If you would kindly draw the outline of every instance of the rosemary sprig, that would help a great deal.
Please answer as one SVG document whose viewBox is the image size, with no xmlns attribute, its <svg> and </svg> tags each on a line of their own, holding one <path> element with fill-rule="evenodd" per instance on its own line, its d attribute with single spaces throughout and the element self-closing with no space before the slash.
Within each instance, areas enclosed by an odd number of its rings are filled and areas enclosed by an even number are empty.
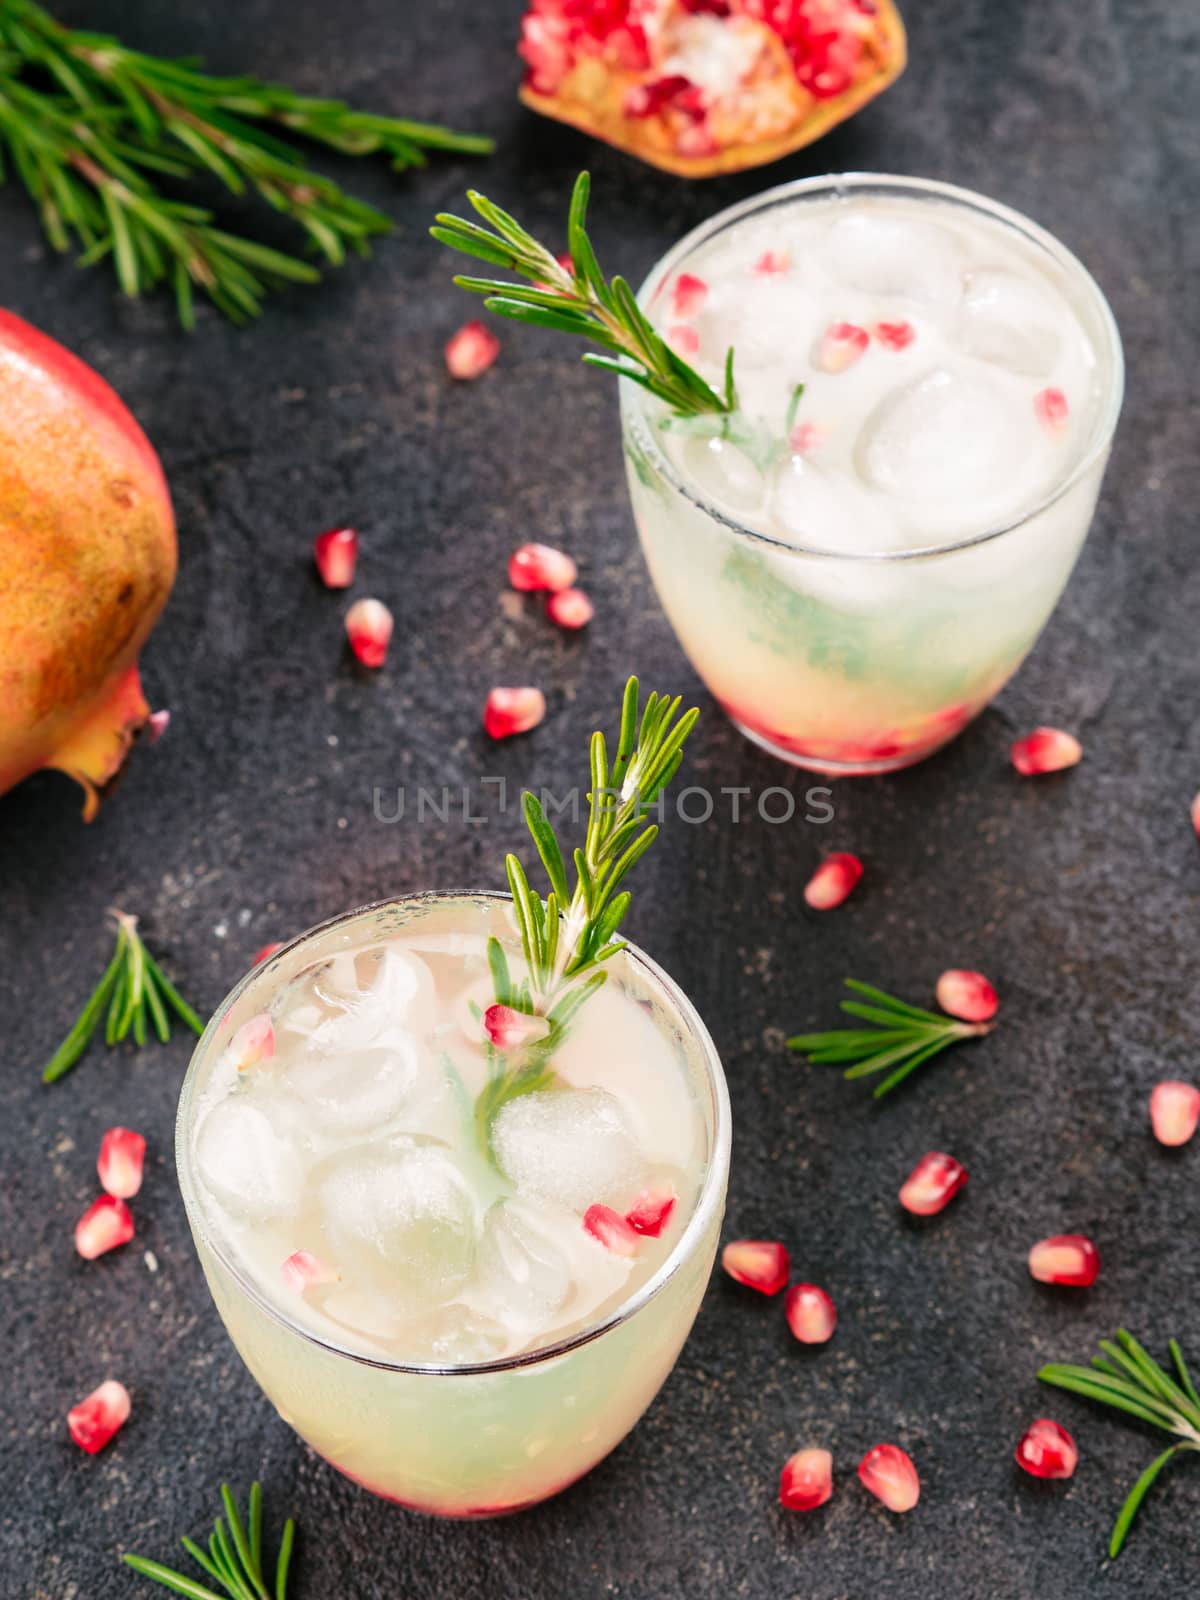
<svg viewBox="0 0 1200 1600">
<path fill-rule="evenodd" d="M 138 932 L 136 917 L 115 909 L 111 912 L 117 927 L 116 946 L 110 962 L 76 1022 L 41 1073 L 44 1083 L 55 1082 L 77 1065 L 105 1014 L 104 1038 L 110 1048 L 132 1032 L 138 1046 L 146 1044 L 148 1016 L 161 1043 L 170 1039 L 168 1008 L 198 1035 L 203 1032 L 203 1023 L 150 954 Z"/>
<path fill-rule="evenodd" d="M 1200 1451 L 1200 1397 L 1176 1339 L 1167 1341 L 1175 1376 L 1166 1372 L 1128 1332 L 1118 1329 L 1115 1341 L 1101 1340 L 1102 1356 L 1094 1357 L 1090 1366 L 1050 1363 L 1037 1373 L 1042 1382 L 1080 1395 L 1131 1415 L 1179 1439 L 1150 1463 L 1132 1487 L 1118 1515 L 1110 1537 L 1109 1557 L 1117 1557 L 1145 1496 L 1166 1466 L 1181 1452 Z"/>
<path fill-rule="evenodd" d="M 122 1558 L 134 1571 L 192 1600 L 286 1600 L 287 1581 L 295 1534 L 295 1522 L 289 1517 L 284 1526 L 274 1572 L 274 1584 L 269 1588 L 263 1565 L 262 1510 L 262 1489 L 258 1480 L 251 1487 L 247 1516 L 244 1523 L 228 1485 L 222 1485 L 221 1493 L 225 1516 L 217 1518 L 206 1550 L 186 1536 L 180 1543 L 205 1574 L 221 1586 L 221 1593 L 160 1563 L 127 1553 Z"/>
<path fill-rule="evenodd" d="M 843 1000 L 840 1004 L 842 1011 L 871 1023 L 873 1027 L 797 1035 L 787 1040 L 788 1048 L 805 1054 L 811 1064 L 852 1063 L 845 1072 L 846 1079 L 858 1079 L 891 1069 L 885 1079 L 874 1088 L 874 1098 L 881 1098 L 930 1058 L 955 1043 L 991 1032 L 994 1023 L 967 1023 L 912 1006 L 872 986 L 847 978 L 844 985 L 869 1002 Z"/>
<path fill-rule="evenodd" d="M 457 276 L 456 285 L 484 296 L 487 309 L 514 320 L 587 338 L 609 354 L 586 353 L 583 360 L 637 382 L 683 416 L 733 413 L 737 408 L 732 348 L 727 352 L 723 388 L 719 391 L 668 346 L 649 323 L 624 277 L 617 276 L 606 282 L 585 226 L 591 177 L 582 171 L 575 182 L 568 220 L 567 240 L 570 270 L 505 211 L 474 190 L 468 192 L 469 203 L 489 227 L 446 213 L 437 215 L 431 236 L 453 249 L 530 280 L 529 289 L 500 279 Z"/>
</svg>

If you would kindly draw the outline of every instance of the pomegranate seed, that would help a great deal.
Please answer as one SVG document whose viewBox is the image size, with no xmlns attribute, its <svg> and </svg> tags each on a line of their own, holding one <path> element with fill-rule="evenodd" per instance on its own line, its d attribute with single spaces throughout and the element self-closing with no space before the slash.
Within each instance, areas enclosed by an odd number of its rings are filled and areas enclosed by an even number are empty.
<svg viewBox="0 0 1200 1600">
<path fill-rule="evenodd" d="M 815 365 L 824 372 L 834 374 L 844 371 L 861 358 L 869 345 L 869 335 L 865 329 L 846 322 L 838 322 L 830 325 L 822 335 L 813 358 Z"/>
<path fill-rule="evenodd" d="M 592 1204 L 584 1214 L 583 1226 L 596 1240 L 612 1253 L 631 1258 L 638 1251 L 638 1235 L 629 1222 L 610 1207 L 602 1204 Z"/>
<path fill-rule="evenodd" d="M 1078 763 L 1082 756 L 1082 746 L 1074 736 L 1064 731 L 1048 727 L 1040 727 L 1011 746 L 1011 760 L 1019 774 L 1027 776 L 1054 772 L 1068 768 Z"/>
<path fill-rule="evenodd" d="M 540 724 L 545 715 L 545 699 L 541 690 L 533 687 L 496 687 L 489 692 L 483 714 L 483 725 L 489 736 L 498 740 L 529 731 Z"/>
<path fill-rule="evenodd" d="M 685 358 L 695 356 L 700 348 L 700 338 L 696 330 L 688 324 L 674 324 L 666 330 L 666 341 L 676 353 Z"/>
<path fill-rule="evenodd" d="M 445 345 L 445 359 L 448 371 L 453 378 L 466 381 L 474 380 L 492 366 L 500 353 L 500 340 L 482 321 L 473 320 L 461 327 Z"/>
<path fill-rule="evenodd" d="M 785 1298 L 785 1314 L 792 1333 L 799 1342 L 806 1344 L 819 1344 L 827 1342 L 832 1336 L 836 1327 L 837 1315 L 833 1301 L 824 1290 L 814 1284 L 802 1283 L 790 1287 Z"/>
<path fill-rule="evenodd" d="M 104 1448 L 118 1432 L 130 1415 L 131 1403 L 129 1393 L 119 1381 L 109 1379 L 100 1384 L 91 1394 L 68 1413 L 67 1420 L 71 1438 L 86 1452 L 94 1455 Z"/>
<path fill-rule="evenodd" d="M 392 614 L 384 604 L 376 599 L 366 598 L 356 602 L 345 616 L 345 628 L 352 651 L 361 664 L 372 669 L 378 669 L 384 664 L 394 625 Z"/>
<path fill-rule="evenodd" d="M 1078 1450 L 1072 1435 L 1054 1420 L 1041 1418 L 1033 1422 L 1019 1441 L 1014 1453 L 1017 1463 L 1032 1476 L 1042 1479 L 1069 1479 L 1074 1473 L 1078 1459 Z"/>
<path fill-rule="evenodd" d="M 811 909 L 822 910 L 834 909 L 846 900 L 863 875 L 863 863 L 851 853 L 836 852 L 826 857 L 805 886 L 804 899 Z"/>
<path fill-rule="evenodd" d="M 497 1003 L 488 1007 L 484 1013 L 483 1020 L 484 1029 L 491 1043 L 501 1050 L 510 1050 L 545 1038 L 550 1033 L 550 1025 L 546 1018 L 521 1012 L 502 1004 Z"/>
<path fill-rule="evenodd" d="M 759 275 L 774 275 L 783 273 L 789 270 L 791 263 L 790 252 L 785 249 L 781 250 L 772 250 L 768 249 L 753 264 L 752 271 Z"/>
<path fill-rule="evenodd" d="M 769 1296 L 777 1294 L 787 1283 L 790 1272 L 790 1259 L 784 1244 L 775 1241 L 739 1240 L 725 1244 L 721 1259 L 723 1270 L 736 1281 Z"/>
<path fill-rule="evenodd" d="M 575 562 L 566 554 L 552 547 L 538 543 L 527 543 L 514 551 L 508 562 L 508 580 L 513 589 L 524 592 L 549 591 L 554 592 L 567 589 L 574 583 L 577 571 Z"/>
<path fill-rule="evenodd" d="M 264 1060 L 272 1058 L 275 1052 L 275 1037 L 270 1017 L 264 1012 L 253 1017 L 241 1026 L 234 1035 L 229 1047 L 231 1058 L 239 1072 L 247 1070 Z"/>
<path fill-rule="evenodd" d="M 886 348 L 898 352 L 907 348 L 915 339 L 916 331 L 910 322 L 904 320 L 896 322 L 879 322 L 874 325 L 873 332 L 878 342 Z"/>
<path fill-rule="evenodd" d="M 668 1185 L 645 1190 L 639 1197 L 633 1208 L 626 1214 L 626 1222 L 640 1235 L 657 1238 L 662 1235 L 669 1223 L 677 1202 L 676 1193 Z"/>
<path fill-rule="evenodd" d="M 1031 1248 L 1028 1259 L 1030 1272 L 1036 1281 L 1063 1286 L 1086 1287 L 1095 1283 L 1099 1269 L 1099 1255 L 1093 1242 L 1085 1236 L 1074 1234 L 1063 1234 L 1042 1240 Z"/>
<path fill-rule="evenodd" d="M 820 425 L 809 421 L 795 423 L 789 434 L 788 441 L 790 449 L 796 454 L 807 456 L 816 452 L 824 443 L 827 437 L 827 430 Z"/>
<path fill-rule="evenodd" d="M 134 1235 L 134 1225 L 131 1212 L 123 1199 L 105 1193 L 98 1198 L 76 1224 L 74 1237 L 76 1250 L 84 1259 L 91 1260 L 130 1241 Z"/>
<path fill-rule="evenodd" d="M 314 538 L 314 555 L 319 574 L 326 587 L 334 589 L 348 588 L 354 579 L 358 554 L 358 533 L 352 528 L 347 527 L 328 530 Z"/>
<path fill-rule="evenodd" d="M 283 948 L 282 942 L 273 942 L 264 945 L 257 951 L 252 960 L 252 967 L 259 965 L 271 958 L 276 952 Z"/>
<path fill-rule="evenodd" d="M 826 1503 L 832 1496 L 832 1455 L 825 1449 L 806 1449 L 793 1454 L 785 1464 L 781 1474 L 779 1495 L 780 1503 L 788 1509 L 798 1511 L 811 1511 Z"/>
<path fill-rule="evenodd" d="M 119 1126 L 108 1129 L 102 1138 L 97 1165 L 101 1186 L 111 1196 L 127 1200 L 137 1194 L 142 1184 L 146 1140 L 139 1134 Z"/>
<path fill-rule="evenodd" d="M 884 1443 L 873 1447 L 862 1459 L 858 1468 L 858 1475 L 863 1485 L 891 1511 L 900 1513 L 910 1511 L 918 1502 L 920 1490 L 919 1480 L 914 1464 L 908 1455 L 893 1444 Z"/>
<path fill-rule="evenodd" d="M 952 1156 L 939 1152 L 928 1152 L 917 1164 L 899 1191 L 900 1205 L 915 1216 L 932 1216 L 943 1210 L 969 1179 L 966 1169 Z"/>
<path fill-rule="evenodd" d="M 144 732 L 145 741 L 149 745 L 156 744 L 166 732 L 170 722 L 171 714 L 168 709 L 161 709 L 152 713 L 147 720 Z"/>
<path fill-rule="evenodd" d="M 573 631 L 586 626 L 594 617 L 594 605 L 584 591 L 577 588 L 569 588 L 550 595 L 547 601 L 546 610 L 548 618 L 561 628 Z"/>
<path fill-rule="evenodd" d="M 708 297 L 708 284 L 703 280 L 686 272 L 680 274 L 675 280 L 672 291 L 671 310 L 674 317 L 681 320 L 687 320 L 696 316 L 702 309 Z"/>
<path fill-rule="evenodd" d="M 281 1276 L 287 1288 L 302 1295 L 307 1288 L 331 1282 L 337 1281 L 338 1275 L 332 1267 L 307 1251 L 299 1250 L 290 1255 L 281 1265 Z"/>
<path fill-rule="evenodd" d="M 1192 802 L 1190 809 L 1190 815 L 1194 831 L 1200 838 L 1200 793 L 1197 793 Z"/>
<path fill-rule="evenodd" d="M 1034 397 L 1034 406 L 1035 414 L 1039 422 L 1053 434 L 1062 434 L 1066 430 L 1069 418 L 1069 407 L 1066 397 L 1060 389 L 1051 387 L 1041 391 Z"/>
<path fill-rule="evenodd" d="M 936 988 L 937 1003 L 951 1016 L 970 1022 L 985 1022 L 994 1017 L 998 1009 L 998 998 L 994 987 L 982 973 L 966 969 L 949 969 L 939 977 Z"/>
<path fill-rule="evenodd" d="M 1150 1114 L 1155 1137 L 1165 1146 L 1176 1147 L 1186 1144 L 1194 1135 L 1200 1116 L 1200 1090 L 1182 1081 L 1166 1080 L 1156 1085 L 1150 1096 Z"/>
</svg>

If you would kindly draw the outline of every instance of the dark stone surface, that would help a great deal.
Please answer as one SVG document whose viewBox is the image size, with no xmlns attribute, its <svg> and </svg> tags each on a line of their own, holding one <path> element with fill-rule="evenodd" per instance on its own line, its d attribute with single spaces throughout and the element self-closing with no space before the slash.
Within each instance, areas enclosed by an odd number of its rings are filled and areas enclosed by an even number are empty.
<svg viewBox="0 0 1200 1600">
<path fill-rule="evenodd" d="M 1175 1331 L 1200 1359 L 1200 1279 L 1194 1229 L 1198 1147 L 1170 1158 L 1150 1140 L 1144 1102 L 1157 1077 L 1197 1074 L 1195 943 L 1200 866 L 1186 808 L 1199 783 L 1195 430 L 1200 192 L 1195 90 L 1200 26 L 1185 0 L 1099 6 L 911 2 L 911 67 L 899 86 L 849 126 L 771 171 L 690 188 L 525 114 L 515 103 L 517 2 L 350 5 L 74 0 L 62 12 L 144 45 L 496 134 L 501 149 L 486 165 L 441 161 L 415 177 L 347 168 L 352 182 L 398 218 L 374 259 L 273 304 L 259 327 L 238 332 L 208 313 L 191 341 L 176 333 L 168 306 L 122 303 L 105 277 L 50 260 L 19 193 L 0 192 L 0 300 L 64 340 L 114 382 L 162 452 L 180 516 L 182 562 L 177 592 L 143 659 L 150 696 L 174 712 L 168 739 L 135 755 L 120 792 L 89 829 L 65 780 L 41 776 L 0 801 L 0 980 L 7 1026 L 0 1120 L 0 1308 L 6 1381 L 0 1442 L 0 1593 L 15 1600 L 110 1600 L 147 1591 L 116 1563 L 124 1548 L 168 1558 L 177 1534 L 205 1527 L 220 1480 L 266 1479 L 273 1513 L 292 1508 L 303 1528 L 296 1599 L 903 1599 L 1184 1595 L 1194 1584 L 1200 1475 L 1185 1464 L 1155 1492 L 1120 1563 L 1102 1561 L 1110 1521 L 1155 1443 L 1033 1381 L 1045 1358 L 1081 1359 L 1120 1322 L 1160 1345 Z M 1046 638 L 997 706 L 942 756 L 899 777 L 836 786 L 834 824 L 671 826 L 645 872 L 630 930 L 699 1002 L 726 1060 L 737 1124 L 727 1232 L 789 1238 L 802 1273 L 830 1287 L 842 1317 L 833 1345 L 809 1355 L 789 1340 L 780 1309 L 716 1281 L 676 1373 L 638 1430 L 592 1477 L 546 1507 L 495 1525 L 432 1525 L 371 1499 L 306 1452 L 260 1396 L 219 1327 L 190 1246 L 172 1172 L 171 1121 L 188 1045 L 91 1054 L 64 1085 L 43 1090 L 36 1075 L 106 958 L 105 906 L 128 906 L 195 1001 L 213 1008 L 259 946 L 360 901 L 431 886 L 496 885 L 518 821 L 385 826 L 372 819 L 371 786 L 508 778 L 564 784 L 630 668 L 707 705 L 689 765 L 699 783 L 804 786 L 742 740 L 705 699 L 660 613 L 636 548 L 620 467 L 615 393 L 555 338 L 507 332 L 500 366 L 472 389 L 447 381 L 440 346 L 469 312 L 425 226 L 476 181 L 554 238 L 573 173 L 586 160 L 595 174 L 594 228 L 603 258 L 637 278 L 682 231 L 727 202 L 788 177 L 855 166 L 934 176 L 982 189 L 1046 222 L 1091 265 L 1113 303 L 1128 346 L 1130 395 L 1092 538 Z M 840 977 L 860 973 L 919 1000 L 946 964 L 982 965 L 1004 994 L 1003 1026 L 988 1043 L 936 1066 L 880 1110 L 836 1075 L 798 1067 L 781 1050 L 785 1030 L 831 1022 Z M 95 1192 L 94 1149 L 113 1121 L 143 1129 L 152 1149 L 134 1246 L 91 1265 L 73 1256 L 70 1227 Z M 398 633 L 384 673 L 359 676 L 343 651 L 340 602 L 312 578 L 311 533 L 342 518 L 358 523 L 366 546 L 356 593 L 377 593 L 395 609 Z M 503 558 L 530 535 L 571 548 L 598 606 L 595 626 L 574 640 L 504 603 Z M 1091 1293 L 1049 1293 L 1030 1283 L 1023 1260 L 1031 1239 L 1068 1227 L 1095 1235 L 1105 1266 Z M 971 1169 L 971 1188 L 940 1221 L 908 1226 L 893 1198 L 912 1161 L 929 1147 L 953 1149 Z M 117 1445 L 93 1461 L 68 1443 L 65 1410 L 110 1372 L 131 1386 L 136 1415 Z M 898 1521 L 869 1501 L 852 1479 L 860 1452 L 882 1437 L 909 1447 L 923 1475 L 920 1509 Z M 1010 1452 L 1025 1423 L 1048 1411 L 1078 1433 L 1082 1462 L 1071 1485 L 1043 1488 L 1016 1472 Z M 1088 748 L 1084 766 L 1063 778 L 1023 784 L 1007 768 L 1008 741 L 1039 719 L 1076 728 Z M 551 713 L 536 736 L 492 750 L 477 727 L 486 687 L 514 678 L 544 683 Z M 833 1448 L 840 1491 L 820 1515 L 789 1517 L 774 1504 L 780 1462 L 806 1442 Z M 858 850 L 869 872 L 853 902 L 831 917 L 807 914 L 798 892 L 820 852 Z"/>
</svg>

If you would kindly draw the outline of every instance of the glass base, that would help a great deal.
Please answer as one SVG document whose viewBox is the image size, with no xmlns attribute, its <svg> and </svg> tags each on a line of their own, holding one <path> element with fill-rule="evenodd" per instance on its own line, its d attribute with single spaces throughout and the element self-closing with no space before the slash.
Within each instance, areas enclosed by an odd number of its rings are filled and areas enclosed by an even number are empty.
<svg viewBox="0 0 1200 1600">
<path fill-rule="evenodd" d="M 888 756 L 855 762 L 839 762 L 802 754 L 779 743 L 735 718 L 731 717 L 733 724 L 742 735 L 757 746 L 783 762 L 803 770 L 830 777 L 854 777 L 886 774 L 917 764 L 943 748 L 949 738 L 914 749 L 904 750 Z"/>
</svg>

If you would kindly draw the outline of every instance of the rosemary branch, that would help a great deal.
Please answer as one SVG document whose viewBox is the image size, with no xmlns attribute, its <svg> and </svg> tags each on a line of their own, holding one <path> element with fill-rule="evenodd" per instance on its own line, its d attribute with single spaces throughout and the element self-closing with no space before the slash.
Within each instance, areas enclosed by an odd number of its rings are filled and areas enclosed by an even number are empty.
<svg viewBox="0 0 1200 1600">
<path fill-rule="evenodd" d="M 190 1577 L 154 1561 L 130 1553 L 122 1558 L 134 1571 L 191 1600 L 286 1600 L 287 1582 L 295 1535 L 295 1522 L 288 1517 L 283 1529 L 272 1583 L 269 1588 L 263 1565 L 262 1490 L 257 1480 L 251 1486 L 247 1516 L 243 1522 L 230 1488 L 222 1484 L 221 1495 L 225 1516 L 217 1518 L 206 1550 L 187 1536 L 179 1542 L 206 1575 L 220 1585 L 221 1593 Z"/>
</svg>

